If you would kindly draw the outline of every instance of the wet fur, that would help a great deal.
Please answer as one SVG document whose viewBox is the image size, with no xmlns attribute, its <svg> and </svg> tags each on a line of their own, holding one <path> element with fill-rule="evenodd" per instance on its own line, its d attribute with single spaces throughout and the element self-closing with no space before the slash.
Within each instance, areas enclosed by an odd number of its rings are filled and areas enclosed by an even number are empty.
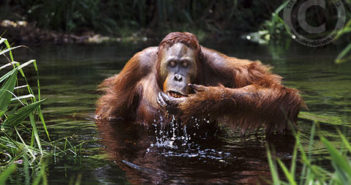
<svg viewBox="0 0 351 185">
<path fill-rule="evenodd" d="M 270 73 L 270 67 L 265 65 L 258 61 L 253 61 L 238 59 L 233 57 L 229 57 L 219 52 L 200 46 L 197 66 L 199 70 L 196 79 L 193 83 L 203 85 L 203 89 L 194 94 L 190 94 L 186 101 L 178 105 L 179 111 L 178 117 L 185 122 L 190 121 L 190 117 L 206 117 L 210 114 L 211 120 L 217 121 L 220 120 L 232 127 L 239 128 L 244 132 L 247 130 L 252 130 L 263 127 L 269 132 L 274 131 L 282 131 L 289 128 L 289 123 L 296 124 L 298 112 L 303 105 L 303 101 L 296 89 L 284 87 L 281 83 L 281 76 Z M 99 119 L 104 119 L 119 118 L 129 120 L 133 120 L 147 125 L 153 123 L 158 117 L 167 114 L 157 103 L 156 98 L 158 93 L 162 91 L 163 82 L 159 81 L 159 62 L 158 49 L 163 47 L 161 42 L 160 47 L 151 47 L 139 52 L 129 60 L 123 69 L 120 73 L 103 81 L 99 88 L 104 94 L 98 101 L 96 113 Z M 189 41 L 190 44 L 195 42 Z"/>
</svg>

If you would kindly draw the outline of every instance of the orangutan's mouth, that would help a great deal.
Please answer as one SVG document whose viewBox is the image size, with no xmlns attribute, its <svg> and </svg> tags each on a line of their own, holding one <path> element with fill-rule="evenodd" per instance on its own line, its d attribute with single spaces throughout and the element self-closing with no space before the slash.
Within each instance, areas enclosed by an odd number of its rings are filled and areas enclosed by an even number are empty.
<svg viewBox="0 0 351 185">
<path fill-rule="evenodd" d="M 187 97 L 187 95 L 185 95 L 179 92 L 175 91 L 167 91 L 167 93 L 168 95 L 173 97 L 176 98 Z"/>
</svg>

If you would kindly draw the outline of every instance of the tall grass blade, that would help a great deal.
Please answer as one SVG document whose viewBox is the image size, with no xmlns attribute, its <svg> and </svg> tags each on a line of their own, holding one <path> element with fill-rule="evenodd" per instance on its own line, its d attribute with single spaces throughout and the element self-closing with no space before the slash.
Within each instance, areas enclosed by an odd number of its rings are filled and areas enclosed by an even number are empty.
<svg viewBox="0 0 351 185">
<path fill-rule="evenodd" d="M 35 62 L 35 60 L 32 60 L 28 61 L 18 66 L 18 70 L 20 71 L 22 76 L 25 77 L 25 75 L 22 69 L 27 66 Z"/>
<path fill-rule="evenodd" d="M 3 55 L 13 50 L 24 46 L 17 46 L 15 47 L 10 47 L 1 51 L 0 50 L 0 55 Z M 11 59 L 11 61 L 13 61 L 13 57 Z M 10 54 L 12 55 L 12 53 Z"/>
<path fill-rule="evenodd" d="M 24 85 L 20 86 L 17 86 L 13 89 L 17 90 L 15 89 L 20 89 L 28 87 L 28 85 Z"/>
<path fill-rule="evenodd" d="M 38 113 L 39 117 L 42 123 L 44 129 L 49 141 L 51 141 L 49 133 L 47 129 L 47 128 L 44 118 L 41 108 L 40 110 L 39 108 Z"/>
<path fill-rule="evenodd" d="M 267 148 L 267 156 L 270 169 L 272 177 L 273 183 L 274 185 L 278 185 L 280 184 L 278 172 L 276 166 L 276 165 L 273 161 L 270 150 L 268 145 L 266 146 Z"/>
<path fill-rule="evenodd" d="M 287 6 L 290 1 L 286 1 L 278 7 L 275 11 L 275 12 L 273 13 L 278 14 Z"/>
<path fill-rule="evenodd" d="M 43 154 L 43 149 L 42 151 L 41 143 L 39 137 L 38 131 L 36 125 L 36 124 L 33 113 L 31 113 L 29 114 L 30 122 L 32 127 L 32 131 L 36 141 L 41 154 Z"/>
<path fill-rule="evenodd" d="M 342 182 L 344 184 L 350 184 L 351 182 L 351 167 L 350 163 L 346 157 L 341 154 L 328 140 L 323 137 L 321 137 L 321 141 L 323 142 L 332 158 L 332 163 L 334 167 L 336 170 L 336 174 Z"/>
<path fill-rule="evenodd" d="M 6 184 L 6 181 L 11 174 L 15 172 L 16 168 L 16 166 L 17 165 L 13 164 L 11 165 L 4 171 L 0 173 L 0 184 L 2 185 Z"/>
<path fill-rule="evenodd" d="M 316 124 L 313 124 L 312 126 L 309 140 L 308 151 L 309 155 L 308 153 L 308 159 L 311 159 L 312 151 L 314 142 L 315 130 Z"/>
<path fill-rule="evenodd" d="M 0 83 L 8 78 L 14 73 L 18 70 L 16 69 L 14 69 L 8 72 L 2 76 L 0 78 Z"/>
<path fill-rule="evenodd" d="M 296 142 L 294 148 L 293 152 L 292 159 L 291 163 L 290 172 L 293 177 L 295 177 L 296 166 L 297 152 L 298 147 Z"/>
<path fill-rule="evenodd" d="M 349 52 L 350 54 L 351 48 L 351 44 L 350 44 L 344 49 L 343 50 L 337 57 L 336 56 L 335 63 L 339 64 L 344 62 L 350 59 L 351 59 L 351 56 L 344 58 Z"/>
<path fill-rule="evenodd" d="M 23 99 L 34 98 L 35 96 L 31 94 L 27 94 L 29 95 L 18 96 L 20 97 L 11 98 L 11 101 L 22 100 Z"/>
<path fill-rule="evenodd" d="M 339 135 L 342 140 L 343 143 L 350 153 L 351 153 L 351 147 L 350 143 L 347 139 L 340 131 L 339 129 L 338 131 Z"/>
<path fill-rule="evenodd" d="M 7 48 L 10 49 L 11 47 L 7 39 L 5 39 L 4 42 Z M 11 61 L 12 63 L 14 60 L 14 58 L 11 50 L 9 50 L 9 53 Z"/>
<path fill-rule="evenodd" d="M 345 24 L 344 28 L 339 31 L 338 32 L 336 36 L 335 35 L 335 39 L 338 39 L 343 35 L 347 33 L 351 32 L 351 19 Z"/>
<path fill-rule="evenodd" d="M 0 44 L 4 43 L 7 39 L 3 38 L 0 37 Z"/>
<path fill-rule="evenodd" d="M 16 127 L 13 129 L 15 130 L 18 137 L 21 141 L 23 146 L 26 150 L 31 156 L 33 161 L 34 161 L 36 157 L 35 156 L 33 152 L 30 148 L 31 147 L 27 145 L 23 139 L 21 135 L 18 131 Z"/>
<path fill-rule="evenodd" d="M 30 185 L 30 176 L 29 163 L 28 159 L 26 155 L 24 155 L 23 158 L 23 168 L 25 180 L 25 185 Z"/>
<path fill-rule="evenodd" d="M 11 94 L 13 91 L 16 83 L 17 77 L 17 70 L 13 72 L 13 73 L 2 87 L 1 86 L 0 93 L 0 115 L 6 111 L 9 104 L 11 100 L 12 94 Z"/>
<path fill-rule="evenodd" d="M 18 64 L 18 62 L 17 62 L 13 61 L 15 62 L 10 62 L 0 67 L 0 70 L 4 69 L 10 66 L 13 66 Z"/>
<path fill-rule="evenodd" d="M 302 165 L 301 175 L 299 176 L 304 177 L 305 177 L 307 172 L 307 167 L 308 167 L 306 154 L 301 143 L 300 138 L 300 133 L 298 133 L 296 137 L 296 144 L 298 147 L 298 149 L 300 153 L 300 155 L 302 159 L 303 167 Z M 300 182 L 299 184 L 301 185 L 306 183 L 303 183 L 305 179 L 304 178 L 300 178 Z"/>
<path fill-rule="evenodd" d="M 19 66 L 18 68 L 19 70 L 35 62 L 35 60 L 30 60 L 20 65 Z"/>
<path fill-rule="evenodd" d="M 39 71 L 38 69 L 36 60 L 33 60 L 33 65 L 37 74 L 37 86 L 38 96 L 38 100 L 41 100 L 41 94 L 39 78 Z M 46 123 L 45 122 L 44 117 L 40 108 L 39 107 L 38 114 L 38 115 L 40 119 L 43 126 L 45 132 L 49 141 L 51 141 L 49 133 L 47 129 Z"/>
<path fill-rule="evenodd" d="M 294 176 L 290 173 L 289 172 L 287 168 L 279 158 L 277 161 L 278 163 L 282 169 L 286 177 L 291 185 L 297 185 L 297 184 L 294 179 Z"/>
<path fill-rule="evenodd" d="M 41 103 L 46 100 L 41 100 L 34 103 L 30 104 L 27 106 L 23 107 L 17 111 L 13 114 L 8 117 L 2 124 L 3 128 L 4 127 L 8 126 L 6 127 L 12 126 L 10 127 L 15 127 L 20 124 L 23 120 L 27 118 L 30 114 L 31 113 L 38 108 Z"/>
<path fill-rule="evenodd" d="M 40 170 L 38 174 L 34 179 L 32 185 L 39 185 L 40 183 L 41 181 L 43 185 L 48 185 L 48 183 L 46 175 L 46 163 L 42 162 L 41 161 Z"/>
</svg>

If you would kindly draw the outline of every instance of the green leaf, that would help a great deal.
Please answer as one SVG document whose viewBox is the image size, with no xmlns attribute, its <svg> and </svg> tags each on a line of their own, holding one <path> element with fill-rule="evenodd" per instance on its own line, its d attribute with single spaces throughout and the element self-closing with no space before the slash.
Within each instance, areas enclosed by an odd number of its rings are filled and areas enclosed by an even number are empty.
<svg viewBox="0 0 351 185">
<path fill-rule="evenodd" d="M 11 47 L 7 49 L 0 51 L 0 55 L 2 55 L 13 50 L 24 46 L 17 46 L 15 47 Z M 13 61 L 13 60 L 12 59 L 12 61 Z"/>
<path fill-rule="evenodd" d="M 0 36 L 0 44 L 1 44 L 8 39 L 2 38 Z"/>
<path fill-rule="evenodd" d="M 18 125 L 25 119 L 34 111 L 38 108 L 43 101 L 45 101 L 46 100 L 41 100 L 23 107 L 17 111 L 13 114 L 11 115 L 3 122 L 2 127 L 10 126 L 15 127 Z"/>
<path fill-rule="evenodd" d="M 287 6 L 290 1 L 286 1 L 278 7 L 275 11 L 275 12 L 273 13 L 278 14 Z"/>
<path fill-rule="evenodd" d="M 31 112 L 29 115 L 30 118 L 30 122 L 32 127 L 32 131 L 34 135 L 36 141 L 41 154 L 43 154 L 43 153 L 40 140 L 38 130 L 36 126 L 36 122 L 35 121 L 34 116 Z"/>
<path fill-rule="evenodd" d="M 10 71 L 4 75 L 0 77 L 0 83 L 9 77 L 15 72 L 18 70 L 16 69 L 14 69 Z"/>
<path fill-rule="evenodd" d="M 293 177 L 295 177 L 296 167 L 297 152 L 298 148 L 298 144 L 296 143 L 294 147 L 292 158 L 291 163 L 290 172 Z"/>
<path fill-rule="evenodd" d="M 290 173 L 289 172 L 287 168 L 282 161 L 278 159 L 277 161 L 278 163 L 282 169 L 286 177 L 291 185 L 297 185 L 297 184 L 294 179 L 294 176 Z"/>
<path fill-rule="evenodd" d="M 328 151 L 331 156 L 333 165 L 336 170 L 336 174 L 341 182 L 344 184 L 350 184 L 351 182 L 351 167 L 350 163 L 346 157 L 341 154 L 326 138 L 322 137 L 321 136 L 321 141 L 323 142 L 326 147 Z"/>
<path fill-rule="evenodd" d="M 346 124 L 340 117 L 334 116 L 319 115 L 311 113 L 312 112 L 302 112 L 304 111 L 300 112 L 298 117 L 302 119 L 310 120 L 311 121 L 321 123 L 325 123 L 333 125 L 338 125 L 347 126 L 347 122 Z"/>
<path fill-rule="evenodd" d="M 10 66 L 14 67 L 15 66 L 19 63 L 17 62 L 13 61 L 15 62 L 10 62 L 6 64 L 1 66 L 0 69 L 1 70 L 6 68 Z"/>
<path fill-rule="evenodd" d="M 348 150 L 350 153 L 351 151 L 351 147 L 350 143 L 347 139 L 340 131 L 339 129 L 338 132 L 343 143 Z"/>
<path fill-rule="evenodd" d="M 11 48 L 11 47 L 7 39 L 6 40 L 5 38 L 4 43 L 8 49 L 12 49 Z M 12 63 L 14 60 L 14 58 L 12 53 L 11 50 L 9 50 L 9 55 Z"/>
<path fill-rule="evenodd" d="M 13 164 L 11 165 L 4 171 L 0 173 L 0 184 L 6 184 L 6 181 L 11 174 L 16 170 L 16 166 L 17 165 Z"/>
<path fill-rule="evenodd" d="M 339 64 L 344 62 L 350 59 L 351 59 L 351 57 L 347 57 L 345 58 L 346 55 L 351 52 L 351 44 L 349 44 L 337 57 L 335 60 L 335 63 Z"/>
<path fill-rule="evenodd" d="M 273 161 L 271 154 L 271 153 L 268 146 L 266 146 L 267 150 L 267 156 L 270 169 L 271 175 L 272 175 L 273 183 L 275 185 L 279 185 L 280 183 L 278 182 L 280 182 L 278 173 L 276 165 Z"/>
<path fill-rule="evenodd" d="M 30 60 L 22 64 L 18 65 L 18 69 L 23 77 L 25 77 L 25 75 L 22 69 L 27 66 L 31 64 L 37 62 L 34 60 Z M 34 67 L 36 68 L 36 64 Z"/>
<path fill-rule="evenodd" d="M 2 87 L 1 86 L 0 93 L 0 110 L 1 112 L 5 112 L 6 111 L 9 104 L 11 100 L 12 94 L 11 94 L 13 91 L 16 83 L 17 77 L 17 70 L 13 69 L 16 70 L 13 73 Z"/>
<path fill-rule="evenodd" d="M 19 96 L 14 98 L 11 98 L 11 101 L 17 101 L 15 100 L 19 101 L 23 99 L 34 98 L 36 97 L 32 94 L 28 94 L 28 95 Z"/>
</svg>

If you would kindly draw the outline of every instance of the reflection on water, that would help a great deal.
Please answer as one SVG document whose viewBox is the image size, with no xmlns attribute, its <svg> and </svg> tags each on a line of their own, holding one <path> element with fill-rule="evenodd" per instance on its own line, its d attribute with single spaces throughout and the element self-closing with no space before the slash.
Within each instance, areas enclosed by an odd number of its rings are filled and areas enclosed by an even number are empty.
<svg viewBox="0 0 351 185">
<path fill-rule="evenodd" d="M 22 56 L 23 59 L 36 58 L 39 66 L 42 94 L 47 100 L 43 106 L 49 131 L 53 140 L 65 138 L 73 145 L 81 144 L 81 151 L 74 151 L 79 155 L 67 154 L 67 158 L 58 158 L 50 161 L 49 165 L 48 178 L 50 184 L 68 184 L 70 179 L 82 174 L 82 184 L 124 184 L 128 182 L 134 184 L 147 183 L 174 184 L 210 184 L 214 183 L 223 184 L 265 182 L 270 176 L 265 147 L 267 142 L 274 144 L 278 156 L 289 161 L 294 141 L 290 138 L 281 136 L 266 138 L 263 133 L 253 134 L 248 134 L 244 137 L 226 128 L 214 128 L 214 125 L 203 125 L 199 132 L 196 125 L 181 128 L 176 122 L 164 127 L 158 125 L 147 129 L 133 123 L 119 122 L 101 122 L 95 123 L 94 118 L 95 102 L 99 96 L 95 87 L 105 78 L 119 72 L 126 62 L 133 54 L 147 46 L 136 45 L 51 46 L 15 51 L 16 56 Z M 350 136 L 351 110 L 351 62 L 336 66 L 333 62 L 334 57 L 338 51 L 333 48 L 291 48 L 285 51 L 280 49 L 278 54 L 272 56 L 270 52 L 271 48 L 230 43 L 205 45 L 230 55 L 254 60 L 258 59 L 267 64 L 274 66 L 274 72 L 283 75 L 286 86 L 298 88 L 302 93 L 311 113 L 337 119 L 346 124 L 338 128 Z M 299 124 L 303 134 L 303 143 L 307 143 L 311 121 L 299 119 Z M 322 123 L 320 133 L 332 140 L 335 136 L 334 127 Z M 326 150 L 316 139 L 315 148 L 312 154 L 322 158 Z"/>
<path fill-rule="evenodd" d="M 102 139 L 110 158 L 126 173 L 127 180 L 133 184 L 187 184 L 191 183 L 200 184 L 211 184 L 218 183 L 222 184 L 243 183 L 256 184 L 258 183 L 265 184 L 265 180 L 270 178 L 269 168 L 266 158 L 265 139 L 262 134 L 241 136 L 234 134 L 230 135 L 222 129 L 215 130 L 212 126 L 191 126 L 194 128 L 189 129 L 190 125 L 185 128 L 176 123 L 172 123 L 167 126 L 163 127 L 159 125 L 148 129 L 143 126 L 128 122 L 102 122 L 98 121 L 97 123 Z M 278 154 L 283 158 L 290 155 L 294 141 L 292 137 L 276 136 L 276 138 L 268 138 L 271 144 L 275 145 Z"/>
</svg>

